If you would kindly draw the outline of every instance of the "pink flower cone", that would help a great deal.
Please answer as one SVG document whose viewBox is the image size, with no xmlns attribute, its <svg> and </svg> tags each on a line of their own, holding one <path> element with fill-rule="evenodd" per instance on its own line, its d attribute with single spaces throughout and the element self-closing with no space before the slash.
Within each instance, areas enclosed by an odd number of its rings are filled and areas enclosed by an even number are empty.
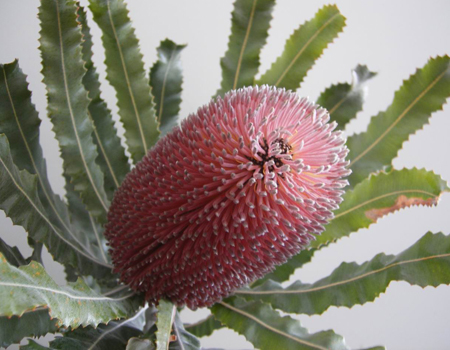
<svg viewBox="0 0 450 350">
<path fill-rule="evenodd" d="M 147 301 L 154 302 L 161 298 L 167 298 L 177 305 L 186 305 L 192 309 L 213 304 L 236 289 L 261 277 L 296 254 L 321 232 L 340 202 L 347 181 L 341 179 L 350 173 L 345 158 L 348 152 L 341 131 L 334 131 L 336 123 L 330 123 L 327 111 L 290 91 L 264 86 L 245 88 L 230 92 L 202 107 L 186 119 L 168 135 L 161 139 L 128 175 L 116 193 L 110 209 L 106 230 L 116 271 L 120 273 L 121 279 L 135 290 L 145 292 Z"/>
</svg>

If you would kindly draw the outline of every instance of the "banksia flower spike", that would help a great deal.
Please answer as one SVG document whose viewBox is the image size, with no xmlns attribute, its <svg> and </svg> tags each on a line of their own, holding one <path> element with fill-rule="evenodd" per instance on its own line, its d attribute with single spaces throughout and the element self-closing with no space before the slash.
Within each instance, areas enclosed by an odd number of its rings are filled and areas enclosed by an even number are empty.
<svg viewBox="0 0 450 350">
<path fill-rule="evenodd" d="M 148 301 L 154 302 L 163 296 L 178 305 L 186 305 L 193 309 L 211 304 L 230 294 L 234 290 L 268 273 L 304 248 L 315 235 L 321 233 L 341 201 L 342 189 L 348 181 L 341 179 L 349 174 L 345 158 L 348 152 L 341 131 L 334 131 L 336 123 L 330 123 L 327 111 L 290 91 L 264 86 L 245 88 L 230 92 L 204 106 L 185 120 L 169 134 L 159 141 L 126 178 L 116 193 L 109 212 L 106 234 L 110 244 L 115 268 L 122 280 L 136 290 L 144 292 Z"/>
</svg>

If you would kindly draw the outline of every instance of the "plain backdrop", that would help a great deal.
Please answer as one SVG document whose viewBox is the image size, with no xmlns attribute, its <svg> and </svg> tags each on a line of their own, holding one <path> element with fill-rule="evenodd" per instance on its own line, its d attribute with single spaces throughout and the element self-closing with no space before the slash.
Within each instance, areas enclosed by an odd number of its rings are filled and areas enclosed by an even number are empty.
<svg viewBox="0 0 450 350">
<path fill-rule="evenodd" d="M 298 93 L 316 99 L 323 89 L 333 83 L 351 81 L 351 68 L 360 63 L 379 73 L 368 85 L 369 93 L 364 109 L 346 130 L 348 135 L 365 129 L 371 117 L 387 107 L 404 79 L 424 65 L 431 56 L 442 55 L 450 52 L 450 0 L 411 1 L 377 0 L 365 1 L 337 0 L 336 4 L 347 19 L 347 27 L 327 49 L 307 76 Z M 219 86 L 221 74 L 218 62 L 227 48 L 232 7 L 232 0 L 150 0 L 128 0 L 130 15 L 134 23 L 147 70 L 156 61 L 156 48 L 161 40 L 169 38 L 180 44 L 189 44 L 182 54 L 184 72 L 184 90 L 180 116 L 185 117 L 210 99 Z M 350 309 L 333 307 L 320 316 L 298 317 L 311 332 L 332 328 L 339 334 L 343 335 L 351 349 L 385 344 L 391 350 L 411 349 L 450 350 L 450 287 L 444 286 L 424 289 L 401 282 L 395 282 L 374 302 Z M 361 230 L 317 253 L 312 262 L 296 273 L 295 278 L 307 282 L 312 282 L 327 275 L 343 261 L 362 263 L 380 252 L 396 254 L 410 246 L 428 231 L 450 233 L 450 194 L 443 195 L 438 206 L 431 208 L 409 208 L 387 216 L 368 229 Z M 17 58 L 28 79 L 35 103 L 42 119 L 41 140 L 47 162 L 50 179 L 55 191 L 63 196 L 62 162 L 59 156 L 59 149 L 46 114 L 46 96 L 41 74 L 40 55 L 38 50 L 39 24 L 37 18 L 38 0 L 0 0 L 0 63 L 8 63 Z M 431 169 L 442 175 L 444 179 L 450 180 L 449 150 L 450 146 L 450 108 L 445 105 L 443 110 L 433 114 L 430 123 L 406 142 L 394 162 L 395 168 L 412 167 Z M 299 24 L 313 17 L 315 13 L 326 1 L 279 0 L 274 12 L 267 44 L 262 52 L 260 73 L 265 71 L 281 52 L 288 37 Z M 104 59 L 99 30 L 89 16 L 94 38 L 94 59 L 102 79 L 103 95 L 117 120 L 114 92 L 105 80 Z M 251 349 L 252 345 L 231 330 L 221 330 L 202 340 L 203 346 L 236 349 Z M 24 254 L 30 253 L 23 228 L 16 227 L 0 213 L 0 236 L 10 244 L 19 245 Z M 61 266 L 53 263 L 46 252 L 45 263 L 58 283 L 65 283 Z M 204 310 L 196 313 L 188 311 L 183 313 L 184 320 L 191 322 L 208 313 Z"/>
</svg>

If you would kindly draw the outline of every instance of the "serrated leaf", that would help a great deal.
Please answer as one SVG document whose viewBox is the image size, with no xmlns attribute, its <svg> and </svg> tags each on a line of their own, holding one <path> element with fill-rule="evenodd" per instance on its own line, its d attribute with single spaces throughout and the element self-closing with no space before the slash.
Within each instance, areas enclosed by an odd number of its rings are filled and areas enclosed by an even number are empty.
<svg viewBox="0 0 450 350">
<path fill-rule="evenodd" d="M 374 175 L 360 183 L 352 190 L 347 191 L 343 196 L 343 201 L 338 209 L 334 212 L 335 216 L 327 226 L 325 230 L 316 240 L 311 242 L 310 247 L 315 248 L 343 237 L 362 228 L 366 228 L 377 221 L 380 217 L 404 208 L 416 205 L 432 206 L 436 205 L 442 193 L 450 190 L 446 182 L 439 176 L 430 171 L 415 168 L 413 169 L 394 170 L 389 173 L 381 173 Z"/>
<path fill-rule="evenodd" d="M 77 13 L 83 36 L 82 47 L 82 56 L 87 71 L 83 79 L 83 83 L 91 100 L 88 109 L 94 125 L 94 141 L 97 146 L 98 157 L 97 161 L 101 168 L 104 174 L 104 181 L 105 191 L 109 200 L 111 200 L 114 192 L 120 185 L 126 175 L 131 170 L 125 152 L 120 142 L 111 113 L 100 94 L 100 84 L 98 74 L 92 60 L 92 38 L 86 17 L 86 13 L 83 7 L 79 6 Z"/>
<path fill-rule="evenodd" d="M 59 142 L 63 161 L 64 173 L 70 176 L 76 191 L 80 193 L 83 201 L 90 213 L 102 222 L 106 221 L 106 214 L 109 204 L 103 186 L 103 175 L 101 169 L 95 162 L 98 154 L 92 139 L 93 125 L 88 116 L 89 97 L 81 81 L 86 73 L 82 59 L 81 50 L 82 34 L 76 18 L 77 7 L 75 1 L 56 0 L 58 1 L 42 1 L 39 10 L 39 16 L 41 27 L 40 48 L 42 59 L 44 80 L 47 90 L 49 115 L 53 124 L 53 129 Z"/>
<path fill-rule="evenodd" d="M 431 114 L 441 109 L 446 100 L 450 95 L 450 60 L 448 56 L 431 58 L 426 65 L 409 78 L 395 94 L 393 102 L 385 112 L 381 112 L 376 116 L 372 118 L 366 132 L 349 137 L 347 141 L 347 145 L 350 151 L 348 157 L 351 161 L 350 166 L 353 172 L 349 177 L 350 184 L 353 186 L 367 177 L 370 173 L 378 171 L 390 165 L 405 141 L 413 134 L 427 124 Z"/>
<path fill-rule="evenodd" d="M 59 328 L 56 324 L 58 320 L 50 318 L 49 313 L 47 309 L 38 309 L 26 312 L 21 317 L 15 316 L 10 317 L 4 316 L 0 316 L 0 346 L 7 347 L 12 344 L 20 342 L 24 337 L 38 337 L 46 335 L 48 333 L 56 333 Z"/>
<path fill-rule="evenodd" d="M 156 327 L 157 327 L 156 338 L 156 346 L 157 350 L 168 350 L 170 341 L 171 333 L 176 311 L 176 307 L 172 303 L 165 300 L 160 300 L 159 302 L 158 309 Z"/>
<path fill-rule="evenodd" d="M 366 92 L 365 87 L 365 83 L 370 79 L 376 75 L 376 73 L 372 72 L 364 65 L 358 65 L 352 72 L 352 84 L 346 83 L 342 83 L 330 86 L 321 94 L 317 100 L 317 104 L 327 109 L 332 120 L 337 122 L 337 130 L 342 130 L 349 121 L 356 117 L 357 113 L 362 110 Z"/>
<path fill-rule="evenodd" d="M 158 120 L 160 124 L 159 128 L 161 132 L 160 137 L 162 137 L 170 131 L 178 123 L 178 114 L 180 110 L 182 86 L 183 79 L 180 56 L 181 52 L 187 45 L 178 45 L 166 38 L 157 49 L 158 55 L 158 60 L 153 66 L 150 71 L 150 83 L 155 100 Z"/>
<path fill-rule="evenodd" d="M 332 331 L 324 331 L 312 334 L 302 327 L 299 322 L 288 316 L 281 317 L 277 311 L 273 310 L 271 306 L 257 301 L 252 301 L 248 302 L 240 298 L 232 297 L 215 304 L 212 308 L 213 313 L 217 319 L 230 328 L 242 335 L 256 347 L 261 350 L 268 350 L 279 349 L 288 350 L 292 349 L 299 350 L 303 349 L 336 350 L 348 349 L 344 342 L 343 338 Z"/>
<path fill-rule="evenodd" d="M 129 18 L 125 3 L 121 0 L 90 0 L 90 9 L 93 13 L 94 19 L 103 32 L 102 39 L 105 50 L 107 73 L 107 78 L 116 91 L 120 116 L 125 130 L 125 137 L 129 151 L 135 163 L 141 159 L 158 139 L 159 133 L 153 97 L 150 90 L 149 80 L 145 70 L 137 39 Z"/>
<path fill-rule="evenodd" d="M 173 325 L 173 332 L 176 337 L 176 341 L 170 342 L 169 349 L 172 350 L 200 350 L 200 342 L 198 338 L 194 335 L 189 332 L 185 329 L 178 313 L 176 313 L 175 318 Z"/>
<path fill-rule="evenodd" d="M 5 135 L 0 135 L 0 194 L 0 209 L 4 210 L 7 216 L 10 217 L 14 224 L 23 226 L 28 233 L 34 240 L 44 243 L 55 259 L 63 264 L 70 264 L 83 274 L 88 275 L 90 274 L 99 278 L 105 277 L 111 274 L 111 266 L 100 261 L 85 251 L 83 247 L 70 236 L 56 227 L 47 216 L 45 211 L 40 202 L 37 193 L 37 180 L 36 175 L 31 175 L 25 170 L 19 171 L 13 163 L 9 148 L 9 144 Z"/>
<path fill-rule="evenodd" d="M 229 38 L 228 47 L 224 57 L 222 57 L 220 63 L 222 70 L 222 78 L 221 87 L 216 95 L 221 95 L 230 90 L 253 85 L 255 76 L 258 72 L 260 64 L 260 53 L 262 48 L 266 42 L 272 16 L 272 12 L 275 2 L 274 0 L 255 0 L 251 1 L 243 0 L 235 0 L 232 15 L 232 19 L 231 34 Z"/>
<path fill-rule="evenodd" d="M 300 26 L 290 37 L 287 41 L 283 52 L 267 71 L 263 75 L 257 82 L 258 85 L 266 84 L 289 89 L 296 90 L 300 85 L 307 73 L 309 69 L 311 69 L 315 62 L 321 55 L 324 50 L 337 36 L 343 29 L 345 25 L 345 17 L 341 15 L 338 9 L 335 5 L 326 5 L 317 12 L 314 18 Z"/>
<path fill-rule="evenodd" d="M 101 324 L 94 328 L 90 326 L 83 328 L 79 328 L 65 332 L 63 337 L 58 337 L 50 343 L 52 349 L 65 350 L 125 350 L 128 340 L 134 337 L 142 336 L 143 316 L 144 309 L 143 309 L 132 317 L 126 320 L 117 321 L 110 321 L 107 325 Z"/>
<path fill-rule="evenodd" d="M 106 323 L 113 320 L 130 316 L 139 306 L 140 298 L 132 298 L 133 294 L 115 299 L 103 296 L 92 290 L 80 279 L 75 283 L 70 283 L 66 286 L 58 286 L 54 280 L 48 275 L 42 265 L 33 261 L 28 265 L 17 268 L 9 264 L 4 257 L 0 254 L 0 269 L 1 273 L 0 288 L 0 298 L 2 302 L 0 306 L 0 316 L 20 316 L 37 308 L 48 308 L 50 317 L 58 319 L 57 327 L 70 327 L 74 329 L 82 325 L 84 326 L 91 325 L 95 327 L 100 323 Z"/>
<path fill-rule="evenodd" d="M 253 290 L 241 290 L 237 294 L 244 297 L 258 300 L 269 303 L 276 308 L 290 313 L 315 314 L 321 314 L 331 306 L 340 306 L 351 307 L 375 300 L 380 294 L 385 292 L 391 281 L 403 281 L 423 287 L 428 286 L 437 286 L 443 284 L 450 284 L 450 236 L 446 236 L 441 233 L 437 234 L 427 233 L 419 241 L 403 252 L 395 256 L 391 255 L 379 254 L 369 261 L 361 265 L 354 263 L 343 263 L 328 276 L 312 284 L 302 284 L 299 280 L 285 289 L 277 282 L 269 281 Z"/>
<path fill-rule="evenodd" d="M 195 323 L 189 324 L 185 324 L 184 327 L 186 330 L 198 337 L 210 336 L 214 331 L 223 327 L 223 326 L 219 321 L 214 318 L 214 315 L 209 315 L 208 317 Z"/>
<path fill-rule="evenodd" d="M 36 174 L 38 181 L 38 195 L 47 215 L 52 224 L 62 230 L 67 235 L 78 241 L 77 233 L 70 225 L 70 220 L 66 205 L 58 196 L 54 194 L 49 183 L 47 175 L 46 164 L 39 141 L 39 128 L 41 121 L 35 108 L 31 101 L 31 93 L 28 89 L 26 78 L 19 66 L 17 59 L 10 64 L 0 65 L 0 133 L 4 133 L 8 138 L 11 148 L 11 155 L 15 165 L 21 170 L 25 169 L 32 174 Z M 88 250 L 88 246 L 83 248 Z"/>
</svg>

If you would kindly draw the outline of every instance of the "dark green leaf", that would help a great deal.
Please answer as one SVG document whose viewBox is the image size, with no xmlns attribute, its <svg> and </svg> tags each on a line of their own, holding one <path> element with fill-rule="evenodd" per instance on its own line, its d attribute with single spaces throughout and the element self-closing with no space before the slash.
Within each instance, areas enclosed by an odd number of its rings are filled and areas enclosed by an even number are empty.
<svg viewBox="0 0 450 350">
<path fill-rule="evenodd" d="M 240 298 L 232 297 L 215 304 L 212 308 L 213 313 L 217 319 L 230 328 L 243 335 L 257 348 L 261 350 L 268 350 L 279 349 L 288 350 L 292 349 L 299 350 L 303 349 L 336 350 L 348 349 L 345 345 L 343 338 L 332 331 L 324 331 L 312 334 L 302 327 L 299 322 L 288 316 L 283 317 L 269 305 L 256 301 L 247 302 Z"/>
<path fill-rule="evenodd" d="M 421 169 L 404 169 L 399 171 L 395 170 L 389 173 L 381 173 L 374 175 L 360 183 L 352 190 L 346 192 L 343 196 L 344 201 L 334 213 L 335 215 L 324 231 L 315 241 L 311 242 L 310 247 L 318 247 L 323 244 L 334 241 L 362 228 L 366 228 L 383 216 L 403 208 L 415 205 L 424 205 L 429 206 L 436 205 L 441 194 L 445 191 L 449 191 L 447 184 L 437 175 L 432 172 Z"/>
<path fill-rule="evenodd" d="M 156 342 L 157 350 L 167 350 L 169 346 L 170 338 L 173 324 L 176 312 L 176 307 L 172 303 L 165 300 L 160 300 L 159 302 L 158 309 L 156 327 L 157 325 Z"/>
<path fill-rule="evenodd" d="M 275 1 L 273 0 L 235 0 L 232 15 L 232 22 L 231 33 L 228 44 L 228 49 L 221 61 L 222 75 L 221 89 L 216 94 L 221 95 L 230 90 L 253 85 L 255 76 L 257 74 L 260 63 L 260 53 L 263 46 L 265 45 L 272 16 L 271 15 Z"/>
<path fill-rule="evenodd" d="M 159 133 L 154 104 L 147 74 L 145 73 L 142 55 L 139 50 L 139 44 L 129 18 L 125 3 L 121 0 L 90 0 L 90 8 L 96 21 L 103 33 L 102 38 L 106 53 L 107 78 L 116 91 L 120 116 L 125 130 L 125 136 L 129 151 L 135 163 L 141 159 L 158 139 Z"/>
<path fill-rule="evenodd" d="M 58 331 L 57 323 L 57 319 L 51 319 L 49 315 L 48 309 L 36 309 L 36 310 L 25 312 L 21 317 L 15 316 L 10 317 L 4 316 L 0 316 L 0 346 L 5 347 L 9 346 L 11 344 L 18 343 L 25 337 L 38 337 L 43 336 L 48 333 L 54 333 Z"/>
<path fill-rule="evenodd" d="M 173 332 L 176 337 L 176 341 L 170 342 L 169 350 L 200 350 L 200 342 L 198 338 L 194 335 L 190 333 L 185 329 L 177 312 L 173 325 Z"/>
<path fill-rule="evenodd" d="M 92 60 L 92 38 L 86 18 L 86 14 L 84 8 L 79 6 L 77 13 L 83 36 L 82 49 L 82 56 L 87 71 L 83 79 L 83 83 L 88 93 L 91 100 L 88 109 L 94 125 L 94 141 L 97 146 L 98 156 L 97 161 L 101 168 L 104 174 L 105 184 L 105 191 L 110 201 L 114 192 L 120 185 L 126 175 L 130 170 L 128 159 L 122 146 L 112 119 L 111 113 L 103 99 L 101 99 L 99 78 Z"/>
<path fill-rule="evenodd" d="M 150 74 L 150 84 L 152 88 L 152 92 L 155 98 L 157 114 L 161 132 L 160 138 L 168 133 L 178 123 L 178 114 L 180 110 L 182 86 L 182 72 L 180 56 L 181 52 L 187 45 L 178 45 L 168 39 L 162 41 L 158 50 L 158 60 L 151 69 Z"/>
<path fill-rule="evenodd" d="M 321 314 L 331 306 L 341 306 L 350 307 L 372 301 L 386 291 L 391 281 L 403 281 L 423 287 L 428 286 L 437 286 L 443 284 L 450 284 L 450 236 L 446 236 L 441 233 L 437 234 L 428 233 L 411 247 L 396 256 L 392 255 L 379 254 L 369 261 L 361 265 L 354 263 L 343 263 L 329 276 L 320 280 L 313 284 L 303 284 L 298 281 L 285 289 L 278 283 L 269 280 L 263 285 L 253 290 L 242 290 L 236 293 L 241 296 L 269 303 L 274 307 L 290 313 Z"/>
<path fill-rule="evenodd" d="M 0 254 L 0 269 L 1 273 L 0 288 L 0 316 L 21 316 L 25 313 L 40 308 L 47 308 L 51 318 L 56 318 L 58 327 L 69 327 L 76 328 L 82 325 L 85 326 L 89 325 L 96 326 L 101 322 L 106 323 L 112 320 L 131 316 L 139 306 L 140 298 L 133 298 L 133 293 L 116 299 L 103 296 L 94 291 L 80 279 L 75 283 L 70 283 L 66 286 L 58 286 L 54 280 L 49 276 L 41 264 L 32 262 L 28 265 L 17 268 L 7 263 L 6 259 Z"/>
<path fill-rule="evenodd" d="M 0 251 L 6 259 L 8 263 L 16 267 L 18 267 L 22 265 L 26 265 L 27 263 L 25 259 L 22 255 L 20 251 L 16 246 L 12 247 L 7 244 L 0 238 Z"/>
<path fill-rule="evenodd" d="M 370 173 L 378 171 L 390 165 L 405 141 L 413 134 L 427 124 L 430 116 L 434 112 L 440 110 L 450 95 L 450 60 L 448 56 L 431 58 L 426 65 L 409 78 L 395 94 L 393 102 L 385 112 L 381 112 L 371 119 L 369 126 L 366 132 L 349 137 L 347 143 L 349 150 L 350 167 L 354 171 L 349 177 L 350 184 L 353 186 L 367 177 Z"/>
<path fill-rule="evenodd" d="M 35 241 L 44 243 L 54 258 L 63 264 L 70 264 L 83 274 L 91 274 L 99 278 L 101 278 L 111 274 L 111 266 L 100 261 L 84 250 L 86 249 L 65 232 L 58 229 L 50 220 L 40 202 L 37 193 L 37 179 L 36 175 L 31 175 L 25 170 L 19 171 L 13 163 L 9 148 L 9 144 L 5 135 L 0 135 L 0 209 L 4 210 L 7 216 L 10 217 L 14 224 L 23 226 L 24 228 Z"/>
<path fill-rule="evenodd" d="M 296 90 L 300 85 L 307 73 L 309 69 L 311 69 L 315 62 L 321 55 L 323 51 L 337 36 L 342 31 L 345 24 L 345 19 L 340 13 L 335 5 L 327 5 L 318 11 L 314 18 L 300 26 L 291 36 L 287 41 L 282 55 L 273 63 L 271 67 L 261 78 L 257 83 L 259 85 L 266 84 L 289 89 Z"/>
<path fill-rule="evenodd" d="M 86 73 L 82 59 L 81 50 L 82 35 L 80 27 L 76 19 L 76 11 L 77 7 L 75 1 L 58 0 L 56 1 L 42 1 L 39 10 L 39 17 L 41 25 L 40 47 L 42 58 L 44 80 L 47 90 L 49 115 L 54 126 L 53 130 L 59 142 L 63 160 L 64 172 L 70 176 L 76 191 L 80 193 L 82 200 L 91 214 L 103 222 L 106 218 L 106 214 L 109 204 L 103 186 L 103 173 L 95 161 L 98 155 L 92 139 L 93 125 L 88 115 L 89 97 L 81 81 Z"/>
<path fill-rule="evenodd" d="M 46 347 L 39 344 L 33 340 L 31 339 L 27 339 L 29 343 L 26 345 L 21 345 L 20 348 L 22 350 L 51 350 L 51 348 Z"/>
<path fill-rule="evenodd" d="M 185 329 L 191 333 L 198 337 L 202 337 L 211 335 L 214 331 L 223 327 L 223 326 L 219 321 L 214 318 L 214 315 L 209 315 L 208 317 L 198 322 L 191 324 L 184 325 Z"/>
<path fill-rule="evenodd" d="M 356 117 L 357 113 L 362 110 L 366 92 L 364 88 L 365 82 L 376 75 L 376 73 L 370 72 L 366 65 L 358 65 L 352 72 L 353 79 L 352 84 L 344 83 L 333 85 L 326 89 L 318 98 L 317 103 L 328 110 L 332 121 L 336 121 L 338 123 L 337 130 L 344 129 L 345 125 L 351 120 Z"/>
</svg>

